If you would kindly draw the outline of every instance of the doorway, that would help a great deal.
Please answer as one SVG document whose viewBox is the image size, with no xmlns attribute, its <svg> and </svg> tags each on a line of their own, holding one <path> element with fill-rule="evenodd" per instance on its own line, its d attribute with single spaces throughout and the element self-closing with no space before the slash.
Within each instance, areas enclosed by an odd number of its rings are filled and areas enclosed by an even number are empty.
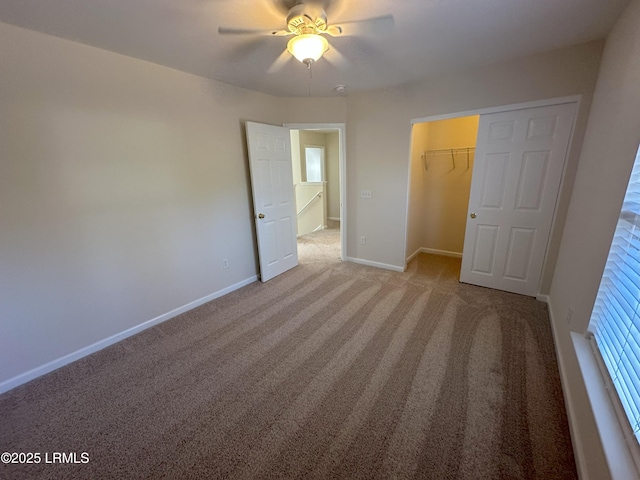
<svg viewBox="0 0 640 480">
<path fill-rule="evenodd" d="M 409 215 L 407 242 L 408 262 L 421 252 L 462 258 L 467 213 L 478 130 L 479 114 L 464 117 L 416 123 L 412 127 L 411 162 L 408 211 Z"/>
<path fill-rule="evenodd" d="M 293 182 L 296 202 L 298 255 L 300 263 L 339 261 L 345 258 L 346 233 L 345 216 L 345 170 L 344 124 L 296 124 L 287 126 L 291 133 Z"/>
</svg>

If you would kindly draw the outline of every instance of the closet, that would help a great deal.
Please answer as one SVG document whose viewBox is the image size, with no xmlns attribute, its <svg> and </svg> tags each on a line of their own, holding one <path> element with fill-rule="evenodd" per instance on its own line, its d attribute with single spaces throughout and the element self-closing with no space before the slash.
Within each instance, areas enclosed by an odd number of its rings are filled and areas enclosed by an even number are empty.
<svg viewBox="0 0 640 480">
<path fill-rule="evenodd" d="M 479 120 L 479 115 L 414 124 L 412 132 L 409 208 L 407 239 L 407 249 L 408 261 L 420 252 L 462 257 L 468 205 Z"/>
</svg>

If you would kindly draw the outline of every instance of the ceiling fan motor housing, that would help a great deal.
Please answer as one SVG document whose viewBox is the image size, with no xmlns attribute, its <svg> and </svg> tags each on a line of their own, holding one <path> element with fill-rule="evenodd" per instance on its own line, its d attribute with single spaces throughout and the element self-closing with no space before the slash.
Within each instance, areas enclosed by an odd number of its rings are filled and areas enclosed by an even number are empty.
<svg viewBox="0 0 640 480">
<path fill-rule="evenodd" d="M 307 3 L 308 4 L 300 4 L 296 5 L 290 9 L 287 18 L 287 24 L 289 31 L 297 35 L 308 34 L 313 34 L 323 32 L 327 29 L 327 17 L 323 8 L 319 6 Z"/>
</svg>

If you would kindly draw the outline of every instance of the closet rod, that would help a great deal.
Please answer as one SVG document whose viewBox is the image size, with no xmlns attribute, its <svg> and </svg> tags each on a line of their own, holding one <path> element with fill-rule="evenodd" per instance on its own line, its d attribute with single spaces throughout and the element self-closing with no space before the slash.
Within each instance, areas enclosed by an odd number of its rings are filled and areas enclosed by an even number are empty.
<svg viewBox="0 0 640 480">
<path fill-rule="evenodd" d="M 445 153 L 448 154 L 455 153 L 453 154 L 460 153 L 465 153 L 469 152 L 474 151 L 476 147 L 463 147 L 459 148 L 448 148 L 442 149 L 426 150 L 425 153 L 430 155 L 441 154 Z"/>
<path fill-rule="evenodd" d="M 421 156 L 424 163 L 425 170 L 428 171 L 427 155 L 450 154 L 454 170 L 456 168 L 455 161 L 455 155 L 461 153 L 466 153 L 467 163 L 467 171 L 470 167 L 470 154 L 471 152 L 475 153 L 475 147 L 463 147 L 459 148 L 438 149 L 428 150 L 423 150 Z"/>
</svg>

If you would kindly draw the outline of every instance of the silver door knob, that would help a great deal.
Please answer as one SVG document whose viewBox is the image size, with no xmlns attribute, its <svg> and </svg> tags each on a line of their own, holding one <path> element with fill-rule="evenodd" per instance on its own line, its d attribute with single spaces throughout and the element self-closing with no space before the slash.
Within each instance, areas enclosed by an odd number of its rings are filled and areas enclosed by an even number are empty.
<svg viewBox="0 0 640 480">
<path fill-rule="evenodd" d="M 265 217 L 265 215 L 263 213 L 259 213 L 261 214 L 258 214 L 258 218 L 260 219 L 264 219 Z"/>
<path fill-rule="evenodd" d="M 470 218 L 474 219 L 476 218 L 476 214 L 475 213 L 471 213 L 470 216 Z"/>
</svg>

